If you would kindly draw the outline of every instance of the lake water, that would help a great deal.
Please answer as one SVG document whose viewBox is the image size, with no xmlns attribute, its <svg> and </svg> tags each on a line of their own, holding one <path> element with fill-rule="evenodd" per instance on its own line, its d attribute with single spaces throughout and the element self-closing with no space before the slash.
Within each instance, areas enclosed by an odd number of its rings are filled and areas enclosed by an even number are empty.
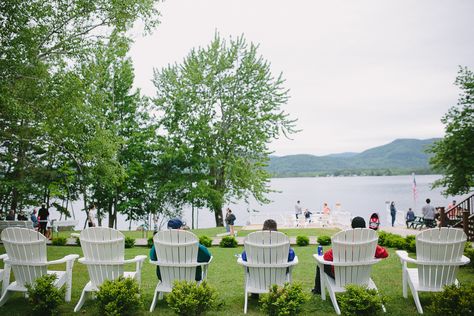
<svg viewBox="0 0 474 316">
<path fill-rule="evenodd" d="M 313 213 L 322 210 L 323 203 L 327 202 L 331 210 L 338 209 L 350 212 L 352 216 L 361 216 L 367 219 L 375 210 L 381 217 L 382 225 L 386 225 L 389 219 L 386 202 L 394 200 L 397 210 L 405 212 L 411 207 L 419 214 L 426 198 L 430 198 L 434 206 L 446 206 L 454 199 L 459 202 L 468 196 L 458 196 L 445 198 L 441 193 L 441 189 L 430 190 L 431 185 L 440 175 L 422 175 L 416 176 L 417 188 L 417 199 L 413 200 L 413 179 L 411 175 L 404 176 L 350 177 L 276 178 L 271 180 L 270 185 L 273 190 L 278 191 L 269 194 L 270 204 L 260 205 L 251 199 L 248 204 L 242 201 L 224 206 L 231 208 L 237 218 L 236 225 L 244 225 L 250 222 L 255 223 L 261 222 L 267 218 L 274 218 L 279 222 L 282 218 L 294 215 L 294 205 L 299 199 L 303 208 L 307 208 Z M 197 224 L 199 228 L 215 227 L 214 214 L 205 209 L 194 210 L 198 213 Z M 74 204 L 76 218 L 80 223 L 76 228 L 82 228 L 85 220 L 85 213 L 79 211 L 83 204 L 79 201 Z M 183 209 L 183 218 L 191 227 L 191 206 Z M 128 229 L 128 224 L 123 216 L 119 216 L 118 229 Z M 142 223 L 134 222 L 131 226 L 133 230 Z M 59 218 L 56 212 L 52 210 L 51 218 Z M 103 223 L 107 223 L 106 218 Z"/>
</svg>

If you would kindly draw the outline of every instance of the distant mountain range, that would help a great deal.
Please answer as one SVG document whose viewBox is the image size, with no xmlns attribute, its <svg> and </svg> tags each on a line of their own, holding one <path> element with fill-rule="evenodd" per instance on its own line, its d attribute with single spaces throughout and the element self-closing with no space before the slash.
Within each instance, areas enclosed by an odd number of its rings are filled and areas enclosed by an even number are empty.
<svg viewBox="0 0 474 316">
<path fill-rule="evenodd" d="M 427 174 L 432 173 L 429 164 L 430 155 L 425 150 L 438 140 L 437 138 L 423 140 L 413 139 L 398 139 L 388 144 L 366 150 L 360 153 L 356 153 L 348 152 L 323 156 L 317 156 L 305 154 L 282 156 L 270 156 L 270 161 L 267 170 L 275 177 L 321 176 L 360 175 L 384 175 L 407 174 L 414 172 L 418 174 Z"/>
</svg>

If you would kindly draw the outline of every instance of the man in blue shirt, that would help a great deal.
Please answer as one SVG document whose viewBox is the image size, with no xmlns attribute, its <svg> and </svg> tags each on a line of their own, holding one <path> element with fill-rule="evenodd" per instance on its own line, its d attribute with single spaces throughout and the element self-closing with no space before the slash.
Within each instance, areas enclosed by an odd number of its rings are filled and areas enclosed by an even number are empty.
<svg viewBox="0 0 474 316">
<path fill-rule="evenodd" d="M 207 248 L 199 243 L 197 262 L 209 262 L 210 258 L 211 258 L 211 254 Z M 180 219 L 176 218 L 168 221 L 168 226 L 167 224 L 168 229 L 184 229 L 185 225 Z M 150 261 L 157 261 L 157 257 L 154 244 L 150 251 Z M 200 281 L 202 277 L 202 270 L 200 265 L 196 269 L 195 281 Z M 157 266 L 156 271 L 157 276 L 160 281 L 161 277 L 159 266 Z"/>
</svg>

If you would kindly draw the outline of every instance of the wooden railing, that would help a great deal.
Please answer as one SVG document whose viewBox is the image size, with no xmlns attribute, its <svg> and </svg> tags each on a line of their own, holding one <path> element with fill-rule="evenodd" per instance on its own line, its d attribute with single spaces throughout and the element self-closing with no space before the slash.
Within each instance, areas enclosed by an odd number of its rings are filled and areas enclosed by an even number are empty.
<svg viewBox="0 0 474 316">
<path fill-rule="evenodd" d="M 474 239 L 474 194 L 473 194 L 467 198 L 446 211 L 442 207 L 441 212 L 441 226 L 445 227 L 447 226 L 458 227 L 462 228 L 468 237 L 468 240 L 473 241 Z"/>
</svg>

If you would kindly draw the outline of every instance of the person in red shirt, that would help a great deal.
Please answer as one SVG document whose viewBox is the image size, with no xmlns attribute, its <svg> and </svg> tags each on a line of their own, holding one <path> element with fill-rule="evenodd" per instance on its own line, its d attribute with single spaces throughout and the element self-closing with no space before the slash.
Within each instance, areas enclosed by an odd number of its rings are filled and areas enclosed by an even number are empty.
<svg viewBox="0 0 474 316">
<path fill-rule="evenodd" d="M 358 228 L 366 228 L 365 220 L 361 217 L 355 217 L 352 221 L 351 226 L 353 229 Z M 321 294 L 320 281 L 320 274 L 319 267 L 317 267 L 316 271 L 315 286 L 312 291 L 315 294 Z M 376 250 L 374 256 L 376 258 L 384 258 L 388 257 L 388 253 L 386 249 L 378 245 L 377 244 Z M 330 276 L 330 277 L 334 278 L 334 266 L 330 265 L 324 265 L 324 272 Z M 331 248 L 330 250 L 326 251 L 323 256 L 324 260 L 329 261 L 333 261 L 333 253 Z"/>
</svg>

